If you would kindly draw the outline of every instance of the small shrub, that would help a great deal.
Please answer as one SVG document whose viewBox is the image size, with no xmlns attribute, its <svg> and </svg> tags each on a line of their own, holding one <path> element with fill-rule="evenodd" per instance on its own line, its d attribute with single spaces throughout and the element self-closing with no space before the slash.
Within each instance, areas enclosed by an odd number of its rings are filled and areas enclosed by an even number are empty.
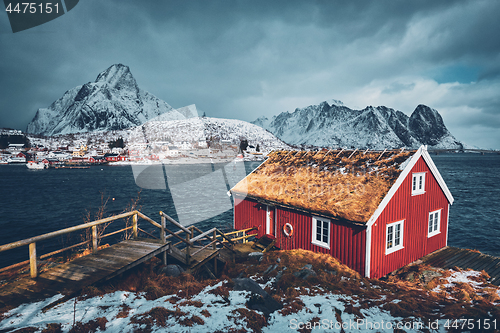
<svg viewBox="0 0 500 333">
<path fill-rule="evenodd" d="M 41 333 L 62 333 L 62 325 L 59 323 L 50 323 L 52 324 L 47 324 L 47 327 L 41 331 L 43 332 Z"/>
<path fill-rule="evenodd" d="M 124 304 L 120 305 L 121 309 L 117 315 L 116 314 L 116 318 L 127 318 L 131 309 L 128 305 Z"/>
<path fill-rule="evenodd" d="M 260 332 L 262 331 L 262 327 L 267 326 L 267 321 L 265 317 L 261 315 L 254 311 L 246 309 L 247 308 L 238 308 L 231 313 L 235 314 L 240 320 L 244 320 L 249 328 L 254 332 Z"/>
<path fill-rule="evenodd" d="M 205 309 L 201 311 L 201 314 L 206 317 L 209 318 L 207 317 L 211 317 L 211 316 L 210 312 Z"/>
<path fill-rule="evenodd" d="M 184 326 L 188 326 L 191 327 L 196 324 L 199 325 L 204 325 L 204 323 L 205 323 L 203 319 L 195 315 L 191 316 L 193 317 L 186 318 L 179 320 L 179 323 Z"/>
<path fill-rule="evenodd" d="M 102 331 L 105 331 L 106 323 L 108 322 L 106 318 L 105 317 L 101 317 L 90 321 L 84 324 L 78 322 L 70 329 L 69 333 L 81 333 L 96 332 L 98 328 Z"/>
</svg>

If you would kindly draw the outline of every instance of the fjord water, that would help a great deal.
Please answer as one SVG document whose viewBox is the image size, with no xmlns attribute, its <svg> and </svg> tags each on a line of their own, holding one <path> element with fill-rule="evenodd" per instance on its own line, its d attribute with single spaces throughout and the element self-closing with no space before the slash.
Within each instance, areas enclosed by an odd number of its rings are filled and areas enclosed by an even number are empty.
<svg viewBox="0 0 500 333">
<path fill-rule="evenodd" d="M 101 204 L 101 197 L 106 201 L 106 216 L 123 212 L 140 193 L 139 209 L 145 214 L 159 222 L 159 211 L 164 211 L 175 219 L 179 218 L 169 187 L 221 170 L 225 165 L 202 166 L 198 165 L 169 165 L 165 167 L 165 174 L 178 174 L 177 182 L 156 180 L 161 186 L 164 181 L 167 189 L 145 189 L 138 186 L 131 166 L 97 166 L 86 169 L 65 169 L 29 170 L 23 165 L 0 165 L 0 245 L 80 224 L 88 211 L 94 216 Z M 451 206 L 448 245 L 474 249 L 500 257 L 500 155 L 492 154 L 481 155 L 475 154 L 444 154 L 431 156 L 455 199 L 455 203 Z M 204 230 L 214 227 L 224 230 L 231 230 L 233 222 L 233 213 L 231 209 L 220 214 L 221 208 L 230 205 L 230 199 L 224 192 L 224 196 L 214 197 L 198 204 L 194 204 L 194 215 L 198 214 L 204 221 L 197 223 L 197 227 Z M 24 247 L 0 253 L 0 268 L 28 258 L 28 247 Z M 68 240 L 63 236 L 36 245 L 38 254 L 44 253 L 61 248 Z M 159 233 L 147 222 L 140 219 L 140 227 L 146 231 Z M 260 164 L 255 162 L 245 162 L 244 168 L 246 175 Z M 124 223 L 116 220 L 106 231 L 112 231 L 123 227 Z M 183 194 L 188 199 L 197 195 L 193 189 Z M 216 208 L 217 215 L 210 215 L 206 210 L 211 206 Z M 80 240 L 81 234 L 75 233 L 72 240 Z"/>
</svg>

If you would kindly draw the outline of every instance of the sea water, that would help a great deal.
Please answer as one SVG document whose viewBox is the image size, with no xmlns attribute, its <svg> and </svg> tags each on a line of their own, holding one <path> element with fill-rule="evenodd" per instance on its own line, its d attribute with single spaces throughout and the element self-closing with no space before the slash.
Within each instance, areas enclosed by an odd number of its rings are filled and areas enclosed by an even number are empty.
<svg viewBox="0 0 500 333">
<path fill-rule="evenodd" d="M 190 164 L 144 167 L 140 170 L 129 166 L 94 166 L 88 169 L 63 169 L 29 170 L 23 165 L 0 165 L 0 245 L 81 224 L 90 213 L 91 220 L 95 219 L 100 207 L 105 207 L 105 216 L 123 213 L 139 196 L 138 209 L 159 223 L 161 210 L 184 224 L 195 223 L 203 231 L 215 227 L 225 231 L 231 230 L 233 224 L 232 199 L 226 194 L 229 188 L 260 164 L 256 162 L 239 162 L 235 164 Z M 431 156 L 455 199 L 450 211 L 449 237 L 448 245 L 474 249 L 500 257 L 500 154 L 444 154 Z M 81 233 L 77 232 L 68 237 L 59 237 L 37 244 L 38 255 L 62 248 L 66 244 L 82 239 Z M 0 268 L 28 258 L 28 246 L 0 253 Z M 158 229 L 141 219 L 139 227 L 158 236 Z M 124 227 L 124 221 L 115 221 L 106 231 L 113 231 Z M 215 191 L 217 195 L 204 195 Z"/>
</svg>

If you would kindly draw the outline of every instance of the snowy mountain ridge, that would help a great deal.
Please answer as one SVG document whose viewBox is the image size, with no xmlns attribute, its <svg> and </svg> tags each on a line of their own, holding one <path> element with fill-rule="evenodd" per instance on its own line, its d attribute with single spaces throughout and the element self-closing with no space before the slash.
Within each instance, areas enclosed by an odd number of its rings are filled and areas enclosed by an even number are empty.
<svg viewBox="0 0 500 333">
<path fill-rule="evenodd" d="M 64 134 L 54 136 L 46 140 L 30 136 L 30 140 L 39 144 L 46 145 L 55 140 L 61 144 L 63 143 L 70 144 L 69 141 L 80 142 L 109 142 L 122 138 L 129 147 L 139 144 L 170 141 L 173 144 L 181 142 L 188 142 L 193 143 L 210 140 L 217 141 L 224 140 L 238 146 L 241 140 L 246 139 L 249 144 L 259 145 L 263 151 L 269 151 L 275 149 L 290 149 L 290 146 L 285 143 L 266 130 L 256 125 L 241 120 L 205 117 L 192 117 L 188 119 L 174 120 L 163 120 L 163 114 L 141 125 L 121 130 L 105 130 L 72 134 L 71 138 Z M 192 114 L 197 114 L 196 105 L 187 106 Z"/>
<path fill-rule="evenodd" d="M 271 133 L 256 125 L 241 120 L 204 117 L 197 117 L 183 120 L 165 121 L 152 120 L 142 125 L 130 129 L 126 131 L 126 136 L 129 142 L 145 142 L 164 141 L 168 135 L 168 139 L 179 142 L 185 141 L 190 142 L 195 142 L 201 140 L 213 139 L 218 140 L 226 140 L 238 145 L 241 139 L 245 139 L 251 144 L 259 144 L 262 148 L 267 150 L 276 149 L 287 149 L 289 146 L 277 138 Z"/>
<path fill-rule="evenodd" d="M 332 100 L 302 108 L 297 108 L 293 113 L 283 112 L 271 118 L 263 117 L 256 119 L 253 123 L 266 129 L 288 144 L 299 145 L 309 145 L 327 147 L 368 148 L 373 149 L 398 148 L 402 147 L 417 148 L 421 145 L 428 145 L 432 148 L 461 149 L 464 145 L 453 136 L 447 129 L 439 112 L 425 105 L 418 105 L 409 118 L 404 112 L 381 106 L 375 107 L 369 106 L 361 110 L 354 110 L 347 107 L 341 102 L 336 100 Z"/>
<path fill-rule="evenodd" d="M 162 115 L 162 120 L 179 120 L 194 116 L 189 111 L 189 106 L 183 113 L 173 109 L 170 105 L 144 90 L 140 89 L 128 66 L 120 64 L 115 64 L 99 74 L 94 82 L 89 82 L 66 91 L 63 96 L 54 102 L 47 108 L 39 108 L 34 117 L 27 127 L 27 133 L 51 136 L 51 135 L 110 130 L 120 130 L 143 124 L 149 120 Z"/>
</svg>

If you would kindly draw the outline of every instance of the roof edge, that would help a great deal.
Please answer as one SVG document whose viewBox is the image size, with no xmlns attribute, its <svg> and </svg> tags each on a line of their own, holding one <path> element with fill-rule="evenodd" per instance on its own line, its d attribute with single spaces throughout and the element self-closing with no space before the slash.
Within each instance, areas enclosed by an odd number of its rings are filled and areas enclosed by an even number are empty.
<svg viewBox="0 0 500 333">
<path fill-rule="evenodd" d="M 449 203 L 453 205 L 454 199 L 445 183 L 432 159 L 428 153 L 426 145 L 422 145 L 417 151 L 411 158 L 411 159 L 399 176 L 398 178 L 384 198 L 366 224 L 369 228 L 372 226 L 381 214 L 413 168 L 421 156 L 427 164 L 431 172 L 436 179 L 440 187 L 444 193 Z"/>
<path fill-rule="evenodd" d="M 234 191 L 233 195 L 242 197 L 242 199 L 248 198 L 249 199 L 255 201 L 259 203 L 268 205 L 273 206 L 277 206 L 293 210 L 302 212 L 316 216 L 323 217 L 337 221 L 346 223 L 358 226 L 366 227 L 368 223 L 348 220 L 340 217 L 308 209 L 295 206 L 289 205 L 279 202 L 265 199 Z"/>
<path fill-rule="evenodd" d="M 418 160 L 422 155 L 423 150 L 427 148 L 423 144 L 411 158 L 409 162 L 400 174 L 396 181 L 385 196 L 373 214 L 367 222 L 367 226 L 371 227 L 375 222 L 381 214 L 403 182 L 406 178 Z"/>
<path fill-rule="evenodd" d="M 238 182 L 231 188 L 227 191 L 227 195 L 229 196 L 233 193 L 233 189 L 241 182 L 245 180 L 247 178 L 252 174 L 262 167 L 269 159 L 271 155 L 277 151 L 274 150 L 265 156 L 267 157 L 258 167 L 253 170 L 241 180 Z M 241 162 L 244 163 L 244 162 L 245 161 Z"/>
<path fill-rule="evenodd" d="M 427 164 L 432 173 L 436 179 L 439 185 L 443 191 L 450 205 L 452 205 L 454 201 L 454 199 L 452 195 L 437 168 L 427 150 L 426 148 L 423 152 L 422 156 Z"/>
</svg>

